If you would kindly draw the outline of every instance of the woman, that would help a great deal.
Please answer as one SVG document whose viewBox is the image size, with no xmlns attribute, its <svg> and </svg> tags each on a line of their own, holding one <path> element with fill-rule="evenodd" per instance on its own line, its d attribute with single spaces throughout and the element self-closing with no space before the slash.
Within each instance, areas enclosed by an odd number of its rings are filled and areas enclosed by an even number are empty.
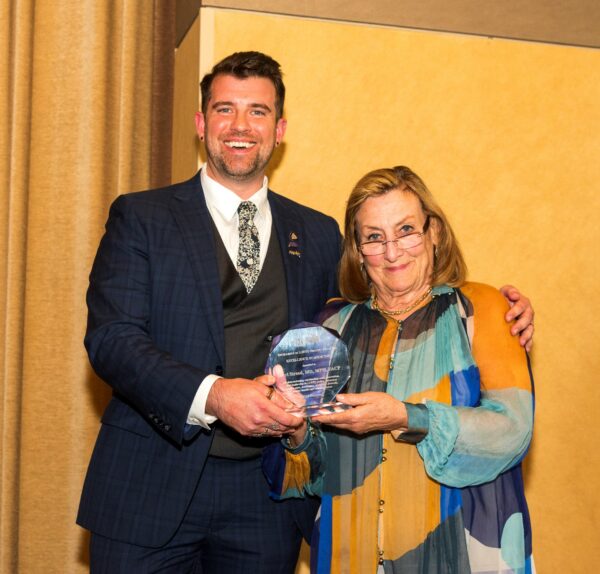
<svg viewBox="0 0 600 574">
<path fill-rule="evenodd" d="M 346 211 L 344 251 L 340 270 L 340 289 L 347 302 L 334 303 L 323 312 L 323 326 L 336 330 L 347 344 L 352 362 L 352 376 L 346 393 L 338 395 L 338 401 L 354 407 L 343 412 L 312 417 L 318 427 L 303 428 L 270 452 L 264 463 L 276 499 L 313 493 L 322 496 L 322 504 L 311 547 L 311 565 L 314 572 L 477 573 L 534 572 L 531 554 L 531 531 L 520 466 L 531 439 L 533 419 L 532 381 L 527 356 L 507 330 L 503 318 L 507 304 L 497 290 L 485 285 L 465 282 L 466 266 L 449 223 L 421 179 L 405 166 L 373 171 L 360 180 L 350 195 Z"/>
</svg>

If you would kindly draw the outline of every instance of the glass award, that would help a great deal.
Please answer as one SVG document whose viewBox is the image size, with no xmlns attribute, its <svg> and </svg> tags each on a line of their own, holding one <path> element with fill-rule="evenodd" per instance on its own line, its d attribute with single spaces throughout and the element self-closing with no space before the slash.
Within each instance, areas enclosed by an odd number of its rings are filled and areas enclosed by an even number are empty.
<svg viewBox="0 0 600 574">
<path fill-rule="evenodd" d="M 272 374 L 276 377 L 276 388 L 291 404 L 288 411 L 299 416 L 309 417 L 318 414 L 326 414 L 343 410 L 350 407 L 334 400 L 336 396 L 348 382 L 351 370 L 347 346 L 334 332 L 315 324 L 305 322 L 297 325 L 277 337 L 273 341 L 265 372 Z"/>
</svg>

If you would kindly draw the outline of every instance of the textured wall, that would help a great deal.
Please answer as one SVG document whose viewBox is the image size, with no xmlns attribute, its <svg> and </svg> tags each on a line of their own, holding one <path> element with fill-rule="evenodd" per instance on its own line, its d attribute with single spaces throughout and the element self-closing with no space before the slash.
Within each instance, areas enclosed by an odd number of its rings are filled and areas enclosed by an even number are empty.
<svg viewBox="0 0 600 574">
<path fill-rule="evenodd" d="M 597 254 L 600 175 L 600 82 L 597 72 L 600 62 L 600 52 L 596 50 L 428 32 L 413 31 L 203 8 L 201 22 L 201 74 L 226 53 L 253 48 L 272 54 L 283 65 L 288 93 L 286 113 L 289 122 L 285 145 L 278 148 L 278 166 L 271 180 L 272 188 L 342 219 L 345 198 L 358 177 L 373 168 L 402 163 L 410 166 L 424 178 L 447 211 L 464 247 L 473 279 L 497 285 L 511 281 L 532 297 L 536 308 L 536 341 L 533 356 L 538 402 L 534 443 L 527 464 L 527 492 L 533 517 L 535 554 L 539 572 L 595 572 L 600 558 L 596 532 L 599 455 L 593 437 L 600 400 L 596 379 L 599 368 L 599 309 L 594 290 L 600 279 Z"/>
</svg>

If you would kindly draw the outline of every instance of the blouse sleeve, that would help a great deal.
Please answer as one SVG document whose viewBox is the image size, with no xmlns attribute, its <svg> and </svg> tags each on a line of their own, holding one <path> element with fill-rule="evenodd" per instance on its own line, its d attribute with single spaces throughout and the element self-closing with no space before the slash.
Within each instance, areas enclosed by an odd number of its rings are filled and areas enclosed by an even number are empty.
<svg viewBox="0 0 600 574">
<path fill-rule="evenodd" d="M 300 498 L 306 495 L 321 495 L 323 477 L 325 472 L 326 450 L 326 443 L 323 434 L 319 428 L 309 422 L 305 439 L 303 443 L 294 448 L 286 446 L 287 439 L 266 447 L 263 452 L 262 464 L 263 470 L 269 484 L 270 495 L 272 499 L 279 500 L 289 498 Z"/>
<path fill-rule="evenodd" d="M 426 436 L 417 446 L 428 474 L 438 482 L 455 487 L 461 487 L 489 482 L 519 462 L 526 453 L 532 436 L 534 403 L 533 398 L 533 382 L 527 353 L 519 346 L 517 337 L 511 336 L 504 315 L 507 310 L 507 303 L 498 291 L 486 285 L 470 283 L 460 289 L 473 303 L 472 353 L 480 374 L 481 398 L 478 407 L 457 407 L 433 401 L 426 402 L 429 418 L 429 428 Z"/>
</svg>

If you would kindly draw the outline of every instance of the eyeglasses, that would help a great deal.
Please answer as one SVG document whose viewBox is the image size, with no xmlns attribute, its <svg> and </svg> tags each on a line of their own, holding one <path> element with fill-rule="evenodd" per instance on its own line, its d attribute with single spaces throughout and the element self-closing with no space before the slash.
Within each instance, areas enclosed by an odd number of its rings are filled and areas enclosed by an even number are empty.
<svg viewBox="0 0 600 574">
<path fill-rule="evenodd" d="M 412 232 L 390 240 L 379 240 L 364 242 L 359 245 L 359 249 L 363 255 L 380 255 L 386 253 L 387 243 L 394 243 L 398 249 L 403 251 L 420 245 L 424 242 L 423 235 L 427 232 L 429 225 L 429 216 L 427 216 L 422 232 Z"/>
</svg>

